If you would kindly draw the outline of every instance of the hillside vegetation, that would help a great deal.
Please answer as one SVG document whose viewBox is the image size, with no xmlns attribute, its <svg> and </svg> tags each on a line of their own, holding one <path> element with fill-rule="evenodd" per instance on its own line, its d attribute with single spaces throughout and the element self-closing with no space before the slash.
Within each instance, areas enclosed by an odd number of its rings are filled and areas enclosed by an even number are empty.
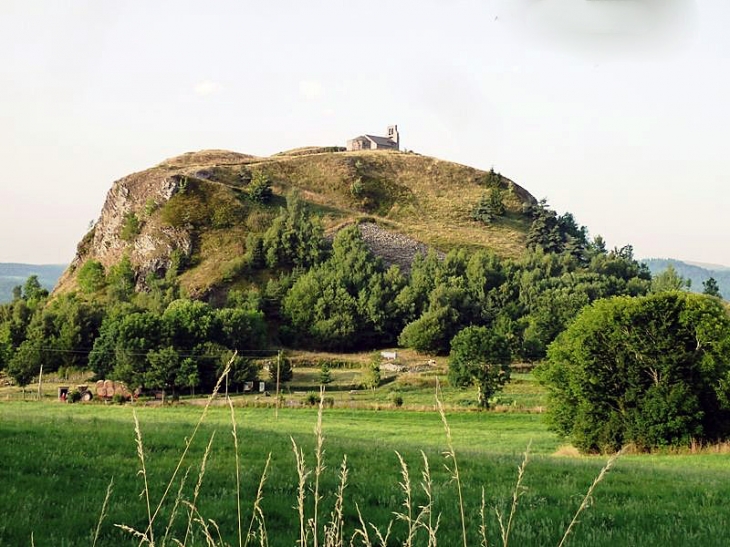
<svg viewBox="0 0 730 547">
<path fill-rule="evenodd" d="M 670 266 L 673 268 L 677 275 L 690 282 L 689 290 L 693 292 L 700 293 L 704 292 L 704 284 L 711 278 L 715 280 L 721 296 L 726 299 L 730 298 L 730 269 L 717 267 L 703 266 L 692 264 L 674 259 L 665 259 L 653 258 L 642 261 L 646 264 L 653 275 L 658 275 L 667 271 Z"/>
<path fill-rule="evenodd" d="M 13 288 L 20 286 L 31 276 L 36 275 L 42 287 L 50 291 L 56 284 L 59 278 L 66 268 L 66 265 L 42 265 L 15 263 L 0 263 L 0 303 L 10 302 L 13 298 Z"/>
<path fill-rule="evenodd" d="M 143 286 L 148 273 L 164 274 L 177 259 L 181 286 L 189 295 L 202 295 L 235 279 L 236 258 L 249 251 L 246 238 L 266 231 L 290 191 L 298 190 L 303 201 L 319 214 L 325 233 L 331 233 L 348 224 L 369 219 L 388 233 L 398 234 L 442 252 L 458 247 L 487 248 L 504 257 L 517 257 L 524 249 L 529 220 L 523 208 L 536 202 L 528 192 L 501 175 L 410 153 L 390 152 L 343 152 L 334 147 L 298 149 L 266 158 L 216 150 L 185 154 L 165 161 L 155 167 L 120 179 L 110 190 L 99 221 L 79 245 L 77 256 L 60 282 L 56 292 L 65 293 L 77 287 L 76 269 L 89 259 L 100 262 L 107 270 L 128 255 L 138 286 Z M 504 215 L 488 225 L 472 219 L 472 211 L 482 196 L 493 187 L 503 191 Z M 264 182 L 271 186 L 271 199 L 252 199 L 252 186 Z"/>
</svg>

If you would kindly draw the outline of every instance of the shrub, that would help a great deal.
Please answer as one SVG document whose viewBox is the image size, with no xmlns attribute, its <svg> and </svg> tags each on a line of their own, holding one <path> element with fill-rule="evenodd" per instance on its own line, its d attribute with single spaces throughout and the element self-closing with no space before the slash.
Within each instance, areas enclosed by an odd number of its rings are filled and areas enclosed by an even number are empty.
<svg viewBox="0 0 730 547">
<path fill-rule="evenodd" d="M 149 198 L 146 202 L 145 207 L 145 215 L 148 217 L 152 215 L 157 209 L 159 205 L 158 204 L 153 198 Z"/>
<path fill-rule="evenodd" d="M 404 401 L 402 396 L 398 393 L 393 393 L 391 396 L 391 401 L 393 405 L 397 408 L 399 408 L 403 406 Z"/>
<path fill-rule="evenodd" d="M 504 215 L 505 209 L 503 199 L 503 192 L 498 188 L 493 188 L 487 193 L 483 194 L 480 200 L 477 204 L 472 212 L 472 218 L 487 224 L 491 223 L 498 217 Z"/>
<path fill-rule="evenodd" d="M 449 362 L 449 379 L 452 384 L 459 387 L 474 385 L 478 388 L 478 398 L 480 406 L 488 409 L 490 398 L 498 392 L 510 378 L 510 355 L 509 346 L 505 337 L 491 329 L 484 327 L 471 326 L 460 331 L 452 340 Z"/>
<path fill-rule="evenodd" d="M 131 242 L 139 235 L 141 228 L 140 221 L 134 212 L 129 212 L 125 214 L 120 235 L 121 239 L 127 242 Z"/>
<path fill-rule="evenodd" d="M 106 283 L 106 277 L 103 265 L 99 262 L 91 259 L 85 262 L 78 270 L 77 279 L 81 291 L 88 294 L 93 293 L 103 288 Z"/>
<path fill-rule="evenodd" d="M 323 364 L 320 368 L 319 376 L 319 380 L 320 384 L 325 385 L 331 383 L 333 380 L 332 375 L 330 369 L 327 364 Z"/>
<path fill-rule="evenodd" d="M 257 172 L 254 175 L 249 187 L 249 197 L 253 202 L 261 204 L 266 204 L 270 202 L 273 196 L 273 192 L 267 175 Z"/>
<path fill-rule="evenodd" d="M 693 440 L 704 443 L 728 439 L 730 431 L 730 319 L 721 302 L 711 297 L 674 291 L 633 298 L 622 297 L 599 301 L 584 309 L 570 326 L 548 348 L 548 361 L 536 370 L 539 379 L 549 389 L 549 416 L 551 427 L 558 432 L 569 436 L 575 446 L 584 452 L 610 451 L 632 442 L 642 450 L 662 446 L 689 445 Z"/>
</svg>

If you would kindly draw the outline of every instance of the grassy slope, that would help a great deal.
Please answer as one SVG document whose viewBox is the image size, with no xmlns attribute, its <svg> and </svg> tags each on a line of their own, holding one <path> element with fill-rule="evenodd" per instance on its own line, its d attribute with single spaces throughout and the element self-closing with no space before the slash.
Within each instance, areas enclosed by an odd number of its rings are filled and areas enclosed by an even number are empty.
<svg viewBox="0 0 730 547">
<path fill-rule="evenodd" d="M 192 227 L 193 259 L 189 269 L 181 276 L 181 284 L 192 296 L 220 283 L 235 267 L 236 261 L 245 251 L 244 243 L 247 233 L 265 231 L 288 191 L 296 187 L 322 216 L 325 228 L 330 231 L 359 219 L 372 219 L 390 230 L 410 236 L 443 251 L 456 247 L 487 247 L 504 256 L 517 256 L 524 247 L 524 236 L 528 226 L 521 204 L 534 198 L 527 192 L 504 177 L 498 184 L 505 190 L 506 216 L 489 227 L 470 218 L 472 209 L 487 188 L 485 172 L 465 166 L 420 155 L 395 152 L 318 152 L 284 154 L 263 158 L 222 151 L 205 151 L 172 158 L 155 167 L 122 179 L 128 191 L 125 199 L 143 225 L 138 241 L 143 241 L 142 248 L 158 242 L 151 256 L 162 256 L 170 252 L 173 239 L 164 220 L 166 205 L 159 202 L 159 190 L 167 179 L 175 175 L 194 177 L 198 194 L 173 197 L 177 202 L 178 230 Z M 80 246 L 80 253 L 74 267 L 91 258 L 99 260 L 108 268 L 128 252 L 134 264 L 137 256 L 133 242 L 127 243 L 106 237 L 95 250 L 90 239 Z M 242 171 L 254 174 L 261 171 L 270 177 L 277 197 L 269 208 L 261 208 L 245 201 L 245 186 L 239 178 Z M 61 279 L 60 292 L 76 287 L 72 271 Z M 118 217 L 115 225 L 97 226 L 97 230 L 107 234 L 122 230 Z M 229 222 L 221 222 L 219 212 L 227 209 Z M 158 208 L 150 214 L 146 211 L 151 202 L 158 203 Z"/>
<path fill-rule="evenodd" d="M 0 545 L 27 545 L 32 530 L 37 545 L 88 545 L 110 476 L 114 478 L 115 488 L 99 545 L 131 545 L 135 542 L 111 525 L 116 522 L 144 528 L 144 501 L 136 495 L 143 489 L 136 458 L 131 407 L 5 403 L 0 414 L 0 457 L 5 464 L 0 468 Z M 726 455 L 707 454 L 691 456 L 625 456 L 595 493 L 595 504 L 583 517 L 570 545 L 725 545 L 730 516 L 724 503 L 730 493 L 730 473 Z M 481 486 L 485 486 L 487 502 L 506 508 L 522 451 L 531 440 L 533 454 L 525 478 L 526 492 L 518 510 L 512 544 L 525 546 L 556 544 L 585 491 L 605 460 L 601 458 L 571 458 L 551 456 L 558 448 L 558 441 L 546 430 L 537 414 L 461 413 L 449 416 L 464 483 L 471 546 L 478 544 L 476 533 Z M 401 479 L 394 450 L 399 450 L 409 464 L 414 481 L 420 477 L 422 449 L 431 462 L 438 511 L 443 512 L 440 545 L 459 545 L 458 518 L 455 490 L 441 464 L 446 441 L 438 414 L 397 411 L 363 412 L 337 409 L 325 412 L 324 427 L 327 468 L 323 480 L 325 514 L 330 510 L 338 465 L 346 452 L 351 472 L 346 498 L 347 529 L 354 525 L 354 503 L 359 505 L 366 519 L 384 528 L 403 499 L 396 483 Z M 272 545 L 294 545 L 296 530 L 296 477 L 290 435 L 304 447 L 309 465 L 313 462 L 313 427 L 317 417 L 312 410 L 281 410 L 278 420 L 271 409 L 238 409 L 236 414 L 241 444 L 244 519 L 248 518 L 258 479 L 267 454 L 272 453 L 272 468 L 262 501 Z M 217 435 L 198 507 L 205 517 L 216 519 L 227 542 L 235 543 L 235 474 L 228 409 L 212 408 L 183 468 L 193 466 L 184 495 L 190 496 L 205 442 L 215 430 Z M 192 407 L 138 408 L 146 450 L 150 489 L 155 500 L 159 497 L 201 409 Z M 491 543 L 497 545 L 496 524 L 490 519 Z M 421 490 L 414 490 L 416 505 L 424 502 Z M 402 537 L 403 525 L 394 525 L 395 535 Z"/>
</svg>

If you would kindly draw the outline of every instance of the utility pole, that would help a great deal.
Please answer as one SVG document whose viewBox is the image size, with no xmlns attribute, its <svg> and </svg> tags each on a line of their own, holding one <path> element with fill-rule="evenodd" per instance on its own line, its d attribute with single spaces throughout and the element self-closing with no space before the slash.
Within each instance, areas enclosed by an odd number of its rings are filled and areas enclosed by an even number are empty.
<svg viewBox="0 0 730 547">
<path fill-rule="evenodd" d="M 39 379 L 38 384 L 38 400 L 42 400 L 42 380 L 43 368 L 43 364 L 41 364 L 40 367 Z"/>
<path fill-rule="evenodd" d="M 276 387 L 276 409 L 275 416 L 278 420 L 279 407 L 280 401 L 279 393 L 280 387 L 280 375 L 281 359 L 282 351 L 278 349 L 277 356 L 277 364 Z"/>
</svg>

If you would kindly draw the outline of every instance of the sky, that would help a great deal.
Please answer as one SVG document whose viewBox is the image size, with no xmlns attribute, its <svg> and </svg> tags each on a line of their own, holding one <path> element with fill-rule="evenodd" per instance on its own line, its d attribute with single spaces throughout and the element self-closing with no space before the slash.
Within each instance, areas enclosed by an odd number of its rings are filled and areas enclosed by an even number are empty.
<svg viewBox="0 0 730 547">
<path fill-rule="evenodd" d="M 387 125 L 398 123 L 402 148 L 484 169 L 494 168 L 561 213 L 568 211 L 595 236 L 600 234 L 611 248 L 632 244 L 638 258 L 658 257 L 730 265 L 730 220 L 725 202 L 729 172 L 730 84 L 730 2 L 724 0 L 371 0 L 367 2 L 279 0 L 1 0 L 0 15 L 0 262 L 69 263 L 78 242 L 100 213 L 107 192 L 115 180 L 188 151 L 217 148 L 264 156 L 304 145 L 344 145 L 347 139 L 363 134 L 384 134 Z"/>
</svg>

